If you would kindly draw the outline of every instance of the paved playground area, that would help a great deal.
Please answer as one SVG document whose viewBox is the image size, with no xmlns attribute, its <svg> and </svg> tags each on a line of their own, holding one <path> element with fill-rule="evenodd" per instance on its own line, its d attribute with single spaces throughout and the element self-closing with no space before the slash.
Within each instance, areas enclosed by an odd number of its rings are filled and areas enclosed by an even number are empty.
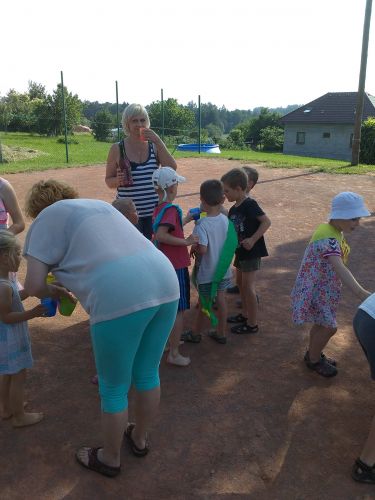
<svg viewBox="0 0 375 500">
<path fill-rule="evenodd" d="M 228 345 L 220 345 L 205 336 L 201 344 L 186 344 L 181 350 L 193 359 L 189 368 L 180 368 L 161 363 L 162 398 L 159 415 L 150 431 L 151 453 L 144 459 L 135 458 L 124 445 L 122 457 L 122 474 L 113 480 L 79 467 L 74 458 L 75 449 L 82 445 L 101 446 L 98 389 L 89 382 L 95 371 L 90 343 L 87 316 L 79 306 L 71 317 L 38 318 L 29 322 L 35 363 L 27 383 L 27 398 L 30 409 L 46 413 L 44 421 L 33 427 L 13 430 L 7 421 L 0 422 L 0 500 L 171 499 L 283 499 L 375 499 L 375 486 L 357 484 L 350 477 L 351 465 L 363 446 L 375 408 L 373 387 L 364 355 L 352 332 L 351 321 L 359 302 L 345 289 L 338 316 L 339 331 L 326 351 L 338 360 L 339 375 L 333 379 L 324 379 L 306 368 L 302 361 L 307 339 L 307 328 L 299 330 L 291 324 L 289 295 L 306 245 L 316 225 L 326 220 L 331 198 L 340 191 L 355 191 L 363 195 L 370 210 L 375 212 L 375 177 L 370 175 L 356 176 L 336 176 L 293 169 L 268 169 L 259 167 L 260 181 L 254 190 L 254 195 L 273 223 L 266 235 L 269 254 L 259 275 L 260 331 L 257 335 L 239 336 L 229 333 Z M 112 201 L 114 194 L 104 183 L 105 166 L 101 165 L 4 176 L 14 185 L 22 207 L 26 190 L 39 179 L 54 178 L 67 181 L 78 189 L 81 196 Z M 178 160 L 178 170 L 189 181 L 179 187 L 179 203 L 184 211 L 199 204 L 199 185 L 205 179 L 218 177 L 241 162 L 204 158 Z M 375 290 L 375 217 L 369 217 L 348 239 L 352 250 L 349 266 L 360 283 L 370 290 Z M 186 314 L 188 328 L 195 313 L 196 294 L 192 293 L 192 309 Z M 236 295 L 228 295 L 229 311 L 236 312 Z M 192 229 L 192 223 L 184 228 L 187 236 Z M 23 263 L 19 274 L 22 282 L 25 268 Z M 35 299 L 27 299 L 28 307 L 35 303 Z"/>
</svg>

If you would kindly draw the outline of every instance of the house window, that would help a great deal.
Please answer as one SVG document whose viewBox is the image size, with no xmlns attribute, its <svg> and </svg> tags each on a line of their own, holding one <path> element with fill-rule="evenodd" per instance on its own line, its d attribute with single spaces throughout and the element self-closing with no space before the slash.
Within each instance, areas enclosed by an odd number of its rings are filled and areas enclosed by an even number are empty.
<svg viewBox="0 0 375 500">
<path fill-rule="evenodd" d="M 297 132 L 296 135 L 296 143 L 299 144 L 305 144 L 305 132 Z"/>
<path fill-rule="evenodd" d="M 324 137 L 322 138 L 330 138 L 330 134 L 331 136 L 330 132 L 323 132 L 322 136 Z"/>
<path fill-rule="evenodd" d="M 351 149 L 353 144 L 353 139 L 354 135 L 352 132 L 350 135 L 350 139 L 349 146 Z"/>
</svg>

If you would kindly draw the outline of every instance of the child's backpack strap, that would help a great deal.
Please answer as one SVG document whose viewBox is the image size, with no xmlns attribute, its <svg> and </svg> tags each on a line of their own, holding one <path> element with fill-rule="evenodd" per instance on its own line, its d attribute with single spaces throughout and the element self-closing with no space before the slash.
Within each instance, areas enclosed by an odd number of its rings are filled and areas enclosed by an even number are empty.
<svg viewBox="0 0 375 500">
<path fill-rule="evenodd" d="M 181 228 L 183 224 L 182 221 L 183 216 L 181 208 L 178 205 L 170 203 L 167 203 L 160 211 L 156 217 L 153 223 L 153 232 L 155 235 L 157 231 L 161 221 L 167 209 L 168 209 L 172 207 L 176 208 L 176 209 L 178 213 L 181 226 Z M 157 240 L 154 240 L 155 247 L 159 245 L 158 244 Z"/>
</svg>

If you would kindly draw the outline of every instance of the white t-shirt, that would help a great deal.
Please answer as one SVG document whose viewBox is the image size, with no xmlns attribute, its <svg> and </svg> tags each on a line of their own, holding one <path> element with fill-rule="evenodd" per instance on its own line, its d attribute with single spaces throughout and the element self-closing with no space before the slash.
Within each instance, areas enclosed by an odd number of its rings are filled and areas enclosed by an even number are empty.
<svg viewBox="0 0 375 500">
<path fill-rule="evenodd" d="M 368 297 L 365 301 L 360 304 L 359 308 L 363 310 L 373 318 L 375 319 L 375 293 L 374 293 Z"/>
<path fill-rule="evenodd" d="M 49 269 L 59 281 L 77 297 L 88 314 L 92 324 L 112 319 L 175 300 L 179 299 L 179 286 L 175 271 L 169 260 L 148 240 L 119 212 L 109 204 L 103 201 L 87 199 L 61 200 L 43 210 L 33 222 L 27 234 L 24 249 L 24 256 L 31 256 L 48 265 Z"/>
<path fill-rule="evenodd" d="M 193 234 L 198 235 L 199 239 L 199 244 L 207 246 L 207 252 L 202 255 L 197 275 L 197 284 L 211 283 L 215 272 L 221 251 L 227 236 L 228 224 L 228 219 L 224 214 L 220 214 L 213 217 L 208 216 L 198 220 L 194 229 Z M 229 267 L 223 279 L 227 279 L 231 278 L 231 269 Z"/>
</svg>

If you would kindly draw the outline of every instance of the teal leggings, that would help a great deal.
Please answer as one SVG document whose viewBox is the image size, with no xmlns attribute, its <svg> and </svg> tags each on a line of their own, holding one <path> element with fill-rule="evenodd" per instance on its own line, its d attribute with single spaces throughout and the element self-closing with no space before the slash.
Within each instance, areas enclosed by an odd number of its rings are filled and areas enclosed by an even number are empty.
<svg viewBox="0 0 375 500">
<path fill-rule="evenodd" d="M 93 324 L 91 328 L 91 335 L 98 377 L 102 411 L 109 413 L 123 412 L 128 406 L 128 392 L 132 384 L 140 391 L 152 390 L 160 385 L 159 372 L 160 361 L 168 338 L 176 317 L 179 300 L 139 311 L 116 319 Z"/>
</svg>

